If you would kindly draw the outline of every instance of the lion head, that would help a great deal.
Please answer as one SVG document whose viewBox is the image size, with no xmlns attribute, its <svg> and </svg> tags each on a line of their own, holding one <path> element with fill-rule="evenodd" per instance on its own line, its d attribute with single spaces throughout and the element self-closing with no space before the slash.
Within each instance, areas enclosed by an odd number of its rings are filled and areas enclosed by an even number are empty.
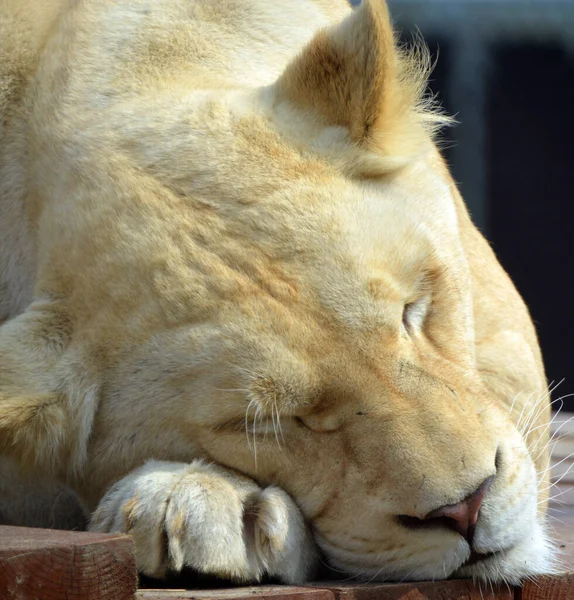
<svg viewBox="0 0 574 600">
<path fill-rule="evenodd" d="M 57 368 L 68 383 L 76 363 L 91 365 L 80 383 L 86 386 L 93 372 L 100 400 L 91 425 L 77 438 L 83 463 L 74 467 L 85 497 L 97 502 L 105 486 L 148 457 L 182 460 L 198 455 L 287 491 L 299 505 L 327 562 L 339 571 L 370 579 L 417 579 L 474 576 L 512 582 L 552 569 L 552 552 L 544 528 L 546 384 L 534 333 L 523 304 L 475 229 L 436 150 L 432 133 L 448 120 L 422 97 L 428 63 L 422 52 L 409 53 L 397 47 L 384 1 L 367 0 L 340 23 L 319 32 L 279 75 L 257 87 L 206 85 L 165 105 L 172 92 L 159 85 L 158 101 L 149 98 L 124 109 L 131 88 L 122 89 L 122 104 L 108 103 L 91 130 L 108 127 L 104 144 L 93 143 L 81 166 L 84 198 L 96 189 L 108 202 L 101 211 L 74 209 L 70 220 L 61 209 L 43 217 L 57 245 L 40 271 L 37 288 L 56 298 L 66 297 L 66 322 L 72 324 L 80 358 Z M 45 419 L 33 442 L 40 457 L 48 429 Z M 50 457 L 57 455 L 52 435 Z M 77 446 L 62 442 L 63 452 Z"/>
</svg>

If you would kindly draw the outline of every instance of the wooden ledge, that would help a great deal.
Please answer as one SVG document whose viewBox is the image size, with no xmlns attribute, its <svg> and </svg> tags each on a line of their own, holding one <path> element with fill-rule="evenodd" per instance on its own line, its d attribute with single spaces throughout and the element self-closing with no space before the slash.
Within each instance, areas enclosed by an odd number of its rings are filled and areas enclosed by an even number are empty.
<svg viewBox="0 0 574 600">
<path fill-rule="evenodd" d="M 142 589 L 137 592 L 136 596 L 137 600 L 257 600 L 334 600 L 334 594 L 328 589 L 309 587 L 300 587 L 292 586 L 273 585 L 269 586 L 255 586 L 223 589 L 205 590 L 186 590 Z"/>
<path fill-rule="evenodd" d="M 492 588 L 483 584 L 481 588 L 470 581 L 464 580 L 457 581 L 423 582 L 388 584 L 375 584 L 328 586 L 335 596 L 334 600 L 479 600 L 514 600 L 514 589 L 505 586 Z"/>
<path fill-rule="evenodd" d="M 137 577 L 132 540 L 127 536 L 0 526 L 0 599 L 5 600 L 73 600 L 122 600 L 133 599 L 137 586 Z"/>
<path fill-rule="evenodd" d="M 520 588 L 503 586 L 477 585 L 465 580 L 455 581 L 405 583 L 397 584 L 347 584 L 335 585 L 331 582 L 321 583 L 303 587 L 277 586 L 267 586 L 212 590 L 164 590 L 140 589 L 136 595 L 137 600 L 574 600 L 574 573 L 555 577 L 543 577 L 535 582 L 529 582 Z"/>
<path fill-rule="evenodd" d="M 169 589 L 137 589 L 137 578 L 132 541 L 126 536 L 0 526 L 0 600 L 242 600 L 574 600 L 574 572 L 552 577 L 542 577 L 519 588 L 503 586 L 477 585 L 465 580 L 387 584 L 368 584 L 321 582 L 306 586 L 258 586 L 203 590 Z M 564 538 L 565 563 L 572 565 L 571 559 L 567 555 L 573 547 Z"/>
</svg>

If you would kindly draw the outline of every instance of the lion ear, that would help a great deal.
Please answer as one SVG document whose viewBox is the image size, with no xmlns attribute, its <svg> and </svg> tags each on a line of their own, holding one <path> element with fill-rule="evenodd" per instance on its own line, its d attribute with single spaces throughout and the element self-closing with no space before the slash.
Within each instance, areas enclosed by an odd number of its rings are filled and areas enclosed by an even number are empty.
<svg viewBox="0 0 574 600">
<path fill-rule="evenodd" d="M 336 27 L 319 32 L 302 52 L 287 68 L 277 83 L 278 94 L 292 105 L 320 119 L 325 126 L 338 126 L 346 129 L 352 142 L 378 154 L 406 159 L 420 153 L 421 146 L 428 147 L 429 133 L 446 118 L 431 109 L 423 98 L 429 66 L 428 53 L 420 48 L 408 54 L 397 47 L 388 9 L 385 0 L 362 0 L 361 5 Z"/>
</svg>

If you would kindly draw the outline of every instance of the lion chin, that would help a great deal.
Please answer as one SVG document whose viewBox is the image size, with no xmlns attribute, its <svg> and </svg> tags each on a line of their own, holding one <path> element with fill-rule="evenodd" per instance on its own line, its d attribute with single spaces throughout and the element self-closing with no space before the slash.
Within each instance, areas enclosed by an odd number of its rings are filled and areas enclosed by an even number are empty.
<svg viewBox="0 0 574 600">
<path fill-rule="evenodd" d="M 70 488 L 90 516 L 91 531 L 130 533 L 141 573 L 159 578 L 188 567 L 237 582 L 256 582 L 267 576 L 292 584 L 311 579 L 322 559 L 338 574 L 371 581 L 462 577 L 511 583 L 558 569 L 552 540 L 547 531 L 549 395 L 535 331 L 524 303 L 471 219 L 434 141 L 438 129 L 451 121 L 424 94 L 430 61 L 424 48 L 398 48 L 384 0 L 365 0 L 354 11 L 342 0 L 78 0 L 3 0 L 0 11 L 0 183 L 0 464 L 10 476 L 10 506 L 1 506 L 12 522 L 27 523 L 17 490 Z"/>
</svg>

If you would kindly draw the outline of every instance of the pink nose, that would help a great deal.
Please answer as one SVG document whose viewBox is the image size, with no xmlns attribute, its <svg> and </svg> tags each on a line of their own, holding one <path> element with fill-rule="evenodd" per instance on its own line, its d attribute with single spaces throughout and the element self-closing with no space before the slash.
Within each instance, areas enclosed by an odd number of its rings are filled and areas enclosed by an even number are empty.
<svg viewBox="0 0 574 600">
<path fill-rule="evenodd" d="M 440 519 L 444 525 L 461 535 L 471 544 L 473 537 L 481 506 L 493 478 L 490 477 L 482 483 L 478 489 L 462 501 L 456 504 L 443 506 L 431 512 L 424 517 L 423 521 L 427 521 L 433 519 Z"/>
</svg>

